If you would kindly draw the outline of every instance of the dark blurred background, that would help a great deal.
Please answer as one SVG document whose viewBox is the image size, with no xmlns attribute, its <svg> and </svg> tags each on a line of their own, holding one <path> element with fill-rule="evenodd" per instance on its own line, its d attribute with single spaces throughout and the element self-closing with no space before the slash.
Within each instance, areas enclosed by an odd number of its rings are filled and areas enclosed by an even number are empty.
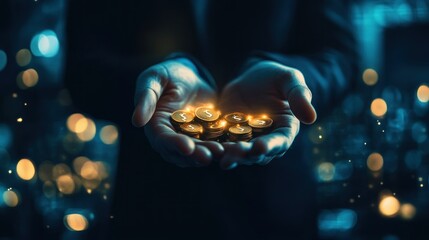
<svg viewBox="0 0 429 240">
<path fill-rule="evenodd" d="M 265 198 L 257 195 L 241 196 L 236 193 L 234 184 L 224 190 L 217 186 L 217 181 L 234 181 L 238 176 L 226 172 L 215 178 L 207 177 L 220 170 L 215 165 L 204 171 L 180 170 L 164 162 L 151 150 L 142 130 L 133 128 L 130 123 L 133 106 L 134 83 L 139 73 L 178 49 L 199 56 L 193 15 L 189 1 L 168 1 L 0 0 L 0 239 L 128 239 L 169 239 L 176 234 L 182 236 L 194 230 L 201 239 L 220 239 L 227 235 L 241 237 L 240 224 L 231 219 L 226 225 L 238 226 L 236 233 L 222 227 L 217 218 L 228 218 L 230 210 L 246 218 L 248 213 L 240 211 L 247 198 Z M 429 94 L 429 0 L 365 1 L 352 1 L 351 12 L 360 60 L 355 87 L 327 114 L 310 127 L 304 127 L 290 154 L 301 153 L 305 160 L 302 166 L 293 166 L 289 176 L 271 179 L 278 186 L 296 181 L 294 186 L 287 186 L 279 199 L 292 199 L 274 216 L 296 227 L 296 231 L 308 231 L 307 239 L 428 239 L 427 229 L 429 200 L 429 140 L 428 136 Z M 223 207 L 222 199 L 227 195 L 237 199 L 236 205 L 226 206 L 224 212 L 213 213 L 204 209 L 217 205 Z M 250 190 L 264 168 L 275 168 L 277 163 L 264 167 L 253 167 L 248 176 Z M 204 195 L 199 187 L 213 188 L 212 194 Z M 186 184 L 194 179 L 201 181 L 200 186 Z M 265 215 L 255 208 L 255 215 Z M 218 234 L 209 231 L 218 228 Z"/>
</svg>

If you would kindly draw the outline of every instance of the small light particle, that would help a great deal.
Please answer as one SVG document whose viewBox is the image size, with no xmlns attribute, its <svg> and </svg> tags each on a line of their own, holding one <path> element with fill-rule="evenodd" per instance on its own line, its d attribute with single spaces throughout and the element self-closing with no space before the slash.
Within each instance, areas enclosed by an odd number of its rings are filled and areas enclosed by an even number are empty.
<svg viewBox="0 0 429 240">
<path fill-rule="evenodd" d="M 362 196 L 358 195 L 356 196 L 359 198 Z"/>
<path fill-rule="evenodd" d="M 46 225 L 46 228 L 49 229 L 50 227 L 50 225 Z"/>
<path fill-rule="evenodd" d="M 396 196 L 396 193 L 393 193 L 393 196 Z"/>
<path fill-rule="evenodd" d="M 422 182 L 424 180 L 422 179 L 424 178 L 420 177 L 419 176 L 418 181 Z"/>
<path fill-rule="evenodd" d="M 8 170 L 8 173 L 11 174 L 12 174 L 12 170 Z"/>
<path fill-rule="evenodd" d="M 349 158 L 348 162 L 351 163 L 351 160 Z"/>
<path fill-rule="evenodd" d="M 379 125 L 380 127 L 381 123 L 382 122 L 377 121 L 377 125 Z"/>
<path fill-rule="evenodd" d="M 27 103 L 25 101 L 24 106 L 27 106 Z"/>
<path fill-rule="evenodd" d="M 22 121 L 23 123 L 23 118 L 19 117 L 21 118 L 17 118 L 17 122 L 21 123 Z"/>
<path fill-rule="evenodd" d="M 110 219 L 113 219 L 115 217 L 112 215 L 111 214 Z"/>
<path fill-rule="evenodd" d="M 381 182 L 380 181 L 380 185 L 383 185 L 385 183 Z"/>
<path fill-rule="evenodd" d="M 424 184 L 420 184 L 420 187 L 424 187 Z"/>
<path fill-rule="evenodd" d="M 354 203 L 355 201 L 354 197 L 353 199 L 352 197 L 349 201 L 350 203 Z"/>
<path fill-rule="evenodd" d="M 319 135 L 318 138 L 321 139 L 323 138 L 322 135 Z"/>
<path fill-rule="evenodd" d="M 13 93 L 12 96 L 13 98 L 17 98 L 18 96 L 18 94 L 17 93 Z"/>
<path fill-rule="evenodd" d="M 384 133 L 385 131 L 383 128 L 382 132 Z"/>
<path fill-rule="evenodd" d="M 103 199 L 106 200 L 107 200 L 107 196 L 105 195 L 103 195 Z"/>
<path fill-rule="evenodd" d="M 364 143 L 365 147 L 367 144 L 365 141 Z"/>
</svg>

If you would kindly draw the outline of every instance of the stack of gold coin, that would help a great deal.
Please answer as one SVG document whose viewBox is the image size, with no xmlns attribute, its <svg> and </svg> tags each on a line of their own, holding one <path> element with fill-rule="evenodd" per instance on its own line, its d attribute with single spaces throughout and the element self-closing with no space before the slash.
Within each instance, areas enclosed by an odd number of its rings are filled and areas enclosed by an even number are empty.
<svg viewBox="0 0 429 240">
<path fill-rule="evenodd" d="M 202 137 L 202 139 L 206 140 L 210 140 L 214 141 L 223 140 L 224 130 L 225 130 L 226 122 L 222 120 L 218 121 L 215 121 L 217 122 L 210 124 L 206 127 L 204 129 L 204 133 Z"/>
<path fill-rule="evenodd" d="M 272 119 L 265 116 L 257 116 L 259 117 L 254 117 L 249 120 L 248 124 L 252 127 L 253 131 L 253 133 L 257 136 L 267 133 L 271 130 L 271 127 L 273 123 L 273 121 Z"/>
<path fill-rule="evenodd" d="M 247 125 L 248 120 L 247 116 L 243 113 L 239 112 L 232 112 L 234 113 L 230 113 L 224 116 L 224 118 L 228 124 L 227 125 L 228 127 L 235 126 L 238 124 L 241 125 Z"/>
<path fill-rule="evenodd" d="M 235 125 L 237 126 L 233 126 L 228 129 L 229 141 L 249 141 L 252 137 L 252 128 L 248 126 Z"/>
<path fill-rule="evenodd" d="M 191 137 L 198 138 L 198 140 L 203 132 L 203 128 L 200 124 L 196 123 L 185 123 L 180 125 L 180 132 L 187 135 Z"/>
<path fill-rule="evenodd" d="M 180 125 L 185 123 L 189 123 L 193 121 L 195 117 L 194 113 L 184 110 L 177 110 L 171 114 L 171 121 L 173 125 L 176 129 L 180 128 Z"/>
<path fill-rule="evenodd" d="M 208 128 L 209 126 L 210 125 L 215 124 L 217 120 L 218 120 L 220 116 L 220 112 L 215 110 L 215 109 L 207 107 L 199 107 L 195 109 L 195 121 L 196 121 L 201 124 L 204 128 Z"/>
</svg>

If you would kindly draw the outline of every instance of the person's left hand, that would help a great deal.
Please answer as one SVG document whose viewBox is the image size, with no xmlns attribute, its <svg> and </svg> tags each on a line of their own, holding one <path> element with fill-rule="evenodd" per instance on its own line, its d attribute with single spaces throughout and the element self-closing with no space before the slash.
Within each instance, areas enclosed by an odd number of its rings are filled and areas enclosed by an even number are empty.
<svg viewBox="0 0 429 240">
<path fill-rule="evenodd" d="M 273 119 L 273 131 L 269 134 L 258 137 L 248 142 L 228 143 L 224 143 L 225 153 L 220 162 L 220 166 L 225 169 L 231 169 L 240 164 L 248 165 L 257 164 L 263 165 L 268 163 L 273 159 L 284 155 L 291 145 L 295 137 L 299 133 L 300 121 L 306 124 L 312 124 L 316 119 L 316 112 L 311 103 L 312 95 L 305 82 L 303 74 L 299 70 L 282 65 L 272 61 L 261 61 L 245 71 L 233 81 L 226 86 L 221 95 L 220 100 L 220 109 L 226 112 L 242 112 L 248 114 L 266 114 Z"/>
</svg>

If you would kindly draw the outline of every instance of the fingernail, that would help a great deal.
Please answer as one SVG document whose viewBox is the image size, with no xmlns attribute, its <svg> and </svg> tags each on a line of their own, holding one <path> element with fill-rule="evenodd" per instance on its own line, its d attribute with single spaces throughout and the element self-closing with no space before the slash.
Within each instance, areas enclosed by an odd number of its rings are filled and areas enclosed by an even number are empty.
<svg viewBox="0 0 429 240">
<path fill-rule="evenodd" d="M 231 170 L 238 166 L 237 162 L 233 162 L 231 165 L 226 168 L 227 170 Z"/>
</svg>

